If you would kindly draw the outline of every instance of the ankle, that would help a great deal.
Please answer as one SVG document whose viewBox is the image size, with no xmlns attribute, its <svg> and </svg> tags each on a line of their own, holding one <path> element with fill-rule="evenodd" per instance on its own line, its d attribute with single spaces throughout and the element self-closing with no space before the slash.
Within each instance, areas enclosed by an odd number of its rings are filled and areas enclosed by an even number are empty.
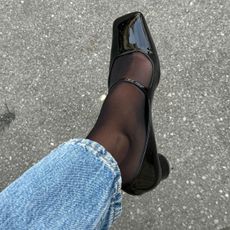
<svg viewBox="0 0 230 230">
<path fill-rule="evenodd" d="M 123 131 L 117 130 L 110 130 L 109 134 L 108 131 L 107 133 L 105 126 L 104 129 L 94 129 L 90 132 L 86 138 L 96 142 L 102 145 L 113 157 L 117 162 L 119 167 L 127 155 L 128 152 L 130 147 L 131 143 L 129 136 L 124 133 Z"/>
</svg>

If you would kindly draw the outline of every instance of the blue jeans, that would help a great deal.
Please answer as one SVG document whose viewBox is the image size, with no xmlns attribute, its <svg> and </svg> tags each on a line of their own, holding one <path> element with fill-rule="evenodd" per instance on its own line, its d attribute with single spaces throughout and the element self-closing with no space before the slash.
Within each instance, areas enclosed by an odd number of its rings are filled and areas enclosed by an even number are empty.
<svg viewBox="0 0 230 230">
<path fill-rule="evenodd" d="M 6 188 L 0 194 L 0 229 L 6 230 L 37 229 L 51 230 L 60 229 L 75 229 L 79 230 L 84 229 L 88 230 L 95 229 L 108 229 L 112 224 L 121 214 L 122 208 L 121 203 L 122 199 L 121 190 L 121 176 L 119 168 L 116 161 L 104 147 L 93 141 L 86 139 L 71 139 L 65 143 L 61 144 L 40 161 L 28 170 L 20 177 Z"/>
</svg>

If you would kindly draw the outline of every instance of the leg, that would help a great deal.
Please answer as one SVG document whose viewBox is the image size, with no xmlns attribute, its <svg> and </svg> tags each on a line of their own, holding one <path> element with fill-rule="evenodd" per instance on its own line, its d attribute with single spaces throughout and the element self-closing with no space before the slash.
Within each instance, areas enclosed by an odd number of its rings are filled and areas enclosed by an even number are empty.
<svg viewBox="0 0 230 230">
<path fill-rule="evenodd" d="M 61 145 L 31 168 L 4 190 L 0 194 L 0 229 L 53 229 L 107 229 L 121 213 L 121 195 L 120 191 L 121 185 L 121 181 L 120 172 L 116 162 L 106 150 L 100 145 L 92 141 L 85 139 L 73 139 Z"/>
</svg>

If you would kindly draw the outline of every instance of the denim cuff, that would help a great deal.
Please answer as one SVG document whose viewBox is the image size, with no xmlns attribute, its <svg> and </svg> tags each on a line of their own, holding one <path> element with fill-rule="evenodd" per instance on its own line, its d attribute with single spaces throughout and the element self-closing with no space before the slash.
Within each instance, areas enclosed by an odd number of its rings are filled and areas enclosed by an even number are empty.
<svg viewBox="0 0 230 230">
<path fill-rule="evenodd" d="M 112 193 L 111 203 L 110 208 L 109 223 L 111 224 L 115 222 L 121 214 L 122 210 L 122 198 L 121 189 L 122 181 L 120 169 L 117 162 L 109 152 L 100 144 L 94 141 L 87 139 L 77 139 L 78 141 L 78 145 L 82 145 L 83 147 L 87 149 L 99 159 L 100 159 L 103 164 L 111 171 L 114 176 L 114 187 Z"/>
</svg>

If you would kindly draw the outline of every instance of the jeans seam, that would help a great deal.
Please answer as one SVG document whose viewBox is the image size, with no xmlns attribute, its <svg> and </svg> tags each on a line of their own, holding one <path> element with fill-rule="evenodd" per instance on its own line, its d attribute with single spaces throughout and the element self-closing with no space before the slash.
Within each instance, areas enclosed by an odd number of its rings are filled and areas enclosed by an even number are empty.
<svg viewBox="0 0 230 230">
<path fill-rule="evenodd" d="M 92 150 L 93 154 L 107 166 L 115 177 L 114 183 L 115 183 L 114 189 L 112 195 L 110 206 L 112 209 L 112 219 L 108 220 L 112 223 L 109 224 L 112 224 L 120 215 L 122 210 L 121 201 L 122 196 L 121 191 L 121 176 L 119 166 L 118 166 L 116 161 L 115 160 L 107 150 L 102 146 L 101 146 L 96 142 L 90 140 L 84 139 L 83 140 L 83 141 L 78 142 L 78 144 L 85 148 Z M 95 145 L 87 145 L 87 143 L 90 143 Z M 119 203 L 118 207 L 116 207 L 116 203 Z M 105 154 L 101 154 L 100 152 L 101 151 Z"/>
</svg>

